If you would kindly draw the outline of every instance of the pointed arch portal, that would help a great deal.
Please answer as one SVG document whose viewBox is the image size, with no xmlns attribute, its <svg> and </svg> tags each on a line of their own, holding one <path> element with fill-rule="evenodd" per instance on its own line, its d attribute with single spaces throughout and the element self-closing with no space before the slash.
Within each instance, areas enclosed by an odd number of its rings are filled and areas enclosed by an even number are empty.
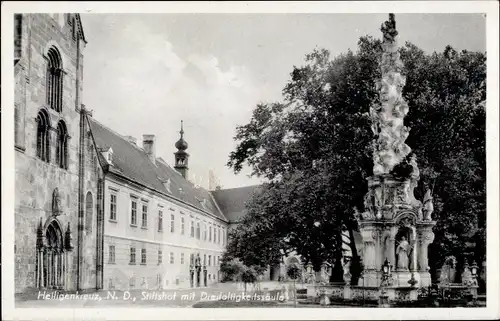
<svg viewBox="0 0 500 321">
<path fill-rule="evenodd" d="M 46 223 L 46 228 L 42 228 L 41 221 L 37 232 L 38 236 L 37 248 L 37 287 L 41 288 L 60 289 L 64 288 L 67 263 L 64 246 L 62 230 L 59 223 L 55 218 Z"/>
</svg>

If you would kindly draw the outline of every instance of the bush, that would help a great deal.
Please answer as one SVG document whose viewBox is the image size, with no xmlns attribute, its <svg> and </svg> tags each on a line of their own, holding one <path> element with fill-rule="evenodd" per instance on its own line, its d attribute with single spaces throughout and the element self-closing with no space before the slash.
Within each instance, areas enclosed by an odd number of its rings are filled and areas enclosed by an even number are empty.
<svg viewBox="0 0 500 321">
<path fill-rule="evenodd" d="M 245 283 L 255 283 L 257 280 L 257 276 L 255 270 L 252 268 L 245 267 L 241 274 L 241 281 Z"/>
<path fill-rule="evenodd" d="M 292 264 L 287 267 L 287 274 L 290 279 L 295 280 L 299 279 L 301 275 L 301 270 L 296 264 Z"/>
<path fill-rule="evenodd" d="M 245 267 L 242 262 L 238 259 L 234 258 L 229 261 L 223 261 L 220 269 L 223 274 L 223 281 L 235 281 L 241 274 Z"/>
</svg>

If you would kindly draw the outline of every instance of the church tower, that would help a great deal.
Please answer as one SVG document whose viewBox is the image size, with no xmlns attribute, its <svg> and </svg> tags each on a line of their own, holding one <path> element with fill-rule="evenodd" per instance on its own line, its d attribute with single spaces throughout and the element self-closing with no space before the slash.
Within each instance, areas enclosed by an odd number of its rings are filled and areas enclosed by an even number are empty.
<svg viewBox="0 0 500 321">
<path fill-rule="evenodd" d="M 188 175 L 188 161 L 189 155 L 186 151 L 188 147 L 188 146 L 187 142 L 183 139 L 184 130 L 183 132 L 183 122 L 181 119 L 181 122 L 180 139 L 175 143 L 175 147 L 176 147 L 178 151 L 174 153 L 175 157 L 175 164 L 174 168 L 185 178 L 187 179 Z"/>
</svg>

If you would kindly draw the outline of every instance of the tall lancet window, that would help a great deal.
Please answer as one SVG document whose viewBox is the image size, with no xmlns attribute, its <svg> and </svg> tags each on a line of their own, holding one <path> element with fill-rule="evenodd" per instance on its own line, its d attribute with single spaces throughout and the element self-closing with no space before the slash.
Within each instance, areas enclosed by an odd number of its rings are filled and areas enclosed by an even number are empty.
<svg viewBox="0 0 500 321">
<path fill-rule="evenodd" d="M 50 160 L 50 137 L 49 135 L 50 125 L 48 113 L 44 110 L 40 110 L 36 119 L 37 125 L 37 147 L 36 151 L 37 153 L 37 157 L 44 161 L 49 162 Z"/>
<path fill-rule="evenodd" d="M 52 46 L 47 53 L 47 57 L 48 61 L 46 78 L 47 82 L 47 105 L 58 112 L 62 111 L 63 82 L 63 69 L 61 56 L 58 49 Z"/>
<path fill-rule="evenodd" d="M 57 129 L 58 133 L 57 147 L 56 152 L 56 157 L 57 163 L 60 168 L 67 169 L 68 167 L 68 156 L 67 158 L 68 152 L 68 133 L 67 128 L 63 120 L 59 121 Z"/>
</svg>

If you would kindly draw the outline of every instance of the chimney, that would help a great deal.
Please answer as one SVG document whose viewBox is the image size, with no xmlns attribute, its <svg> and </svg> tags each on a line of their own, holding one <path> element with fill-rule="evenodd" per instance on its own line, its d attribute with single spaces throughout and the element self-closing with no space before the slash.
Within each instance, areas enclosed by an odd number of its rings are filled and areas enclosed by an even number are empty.
<svg viewBox="0 0 500 321">
<path fill-rule="evenodd" d="M 131 136 L 125 136 L 124 138 L 130 143 L 134 145 L 137 145 L 137 139 L 135 137 Z"/>
<path fill-rule="evenodd" d="M 146 153 L 154 164 L 156 163 L 156 150 L 155 139 L 155 135 L 148 135 L 144 134 L 143 137 L 143 148 Z"/>
</svg>

